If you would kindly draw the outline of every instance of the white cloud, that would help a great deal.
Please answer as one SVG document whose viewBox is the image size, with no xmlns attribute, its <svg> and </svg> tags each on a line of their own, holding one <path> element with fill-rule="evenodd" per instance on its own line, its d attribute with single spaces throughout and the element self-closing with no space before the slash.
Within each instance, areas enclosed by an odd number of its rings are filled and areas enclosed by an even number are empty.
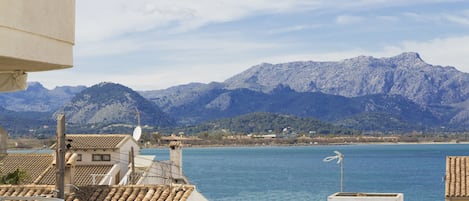
<svg viewBox="0 0 469 201">
<path fill-rule="evenodd" d="M 345 15 L 341 15 L 336 17 L 336 21 L 338 24 L 345 25 L 353 24 L 361 22 L 363 19 L 363 18 L 359 16 Z"/>
<path fill-rule="evenodd" d="M 77 38 L 78 42 L 90 42 L 113 38 L 122 34 L 145 31 L 156 28 L 162 28 L 183 31 L 191 30 L 210 23 L 226 22 L 257 14 L 277 12 L 285 12 L 297 9 L 303 9 L 307 7 L 313 6 L 317 3 L 310 3 L 307 1 L 297 0 L 281 1 L 281 2 L 266 0 L 247 1 L 229 0 L 220 0 L 216 1 L 206 0 L 195 1 L 189 0 L 174 1 L 170 0 L 164 0 L 156 2 L 152 0 L 137 0 L 133 1 L 121 0 L 81 0 L 77 2 Z"/>
<path fill-rule="evenodd" d="M 210 23 L 227 22 L 250 16 L 272 13 L 284 13 L 297 11 L 314 10 L 343 10 L 345 9 L 350 11 L 368 9 L 379 7 L 386 7 L 441 2 L 437 0 L 422 0 L 418 1 L 396 0 L 361 0 L 357 1 L 339 0 L 287 0 L 283 1 L 267 0 L 254 0 L 250 1 L 228 0 L 201 0 L 197 1 L 187 0 L 181 0 L 177 1 L 169 0 L 161 0 L 156 2 L 153 0 L 136 0 L 132 1 L 124 0 L 81 0 L 77 2 L 77 10 L 76 14 L 77 18 L 77 42 L 90 42 L 113 38 L 122 34 L 146 31 L 151 29 L 158 28 L 170 29 L 184 31 L 191 30 Z M 356 16 L 339 16 L 337 21 L 342 22 L 357 21 Z"/>
<path fill-rule="evenodd" d="M 453 15 L 447 14 L 443 16 L 446 20 L 447 20 L 454 23 L 462 25 L 469 26 L 469 11 L 466 10 L 465 12 L 458 15 L 456 14 L 451 14 Z"/>
<path fill-rule="evenodd" d="M 304 25 L 299 25 L 283 27 L 274 29 L 268 31 L 269 34 L 280 34 L 292 32 L 302 31 L 312 29 L 316 29 L 324 26 L 325 25 L 317 24 L 312 24 L 310 25 L 306 24 L 302 24 Z"/>
<path fill-rule="evenodd" d="M 87 57 L 94 56 L 92 57 L 101 56 L 117 55 L 121 54 L 128 53 L 139 50 L 146 46 L 146 43 L 142 42 L 138 42 L 133 40 L 127 39 L 120 39 L 116 40 L 104 40 L 100 42 L 95 42 L 84 44 L 77 44 L 75 49 L 76 49 L 74 57 L 78 58 Z"/>
<path fill-rule="evenodd" d="M 191 31 L 209 25 L 233 21 L 254 16 L 260 16 L 280 13 L 285 14 L 292 13 L 299 17 L 303 11 L 325 13 L 329 16 L 339 13 L 348 13 L 335 18 L 337 24 L 342 25 L 373 21 L 360 15 L 359 11 L 390 7 L 394 8 L 406 5 L 414 5 L 438 2 L 429 0 L 359 0 L 355 1 L 341 0 L 288 0 L 284 1 L 264 0 L 241 1 L 237 0 L 200 1 L 184 0 L 175 1 L 169 0 L 130 0 L 78 0 L 77 5 L 77 44 L 75 50 L 77 63 L 89 65 L 86 69 L 79 66 L 69 70 L 41 73 L 30 73 L 31 80 L 41 81 L 48 87 L 59 85 L 95 84 L 102 81 L 118 82 L 138 90 L 147 89 L 157 89 L 190 82 L 200 82 L 221 81 L 254 65 L 264 62 L 274 63 L 304 60 L 329 61 L 336 61 L 361 55 L 380 57 L 394 56 L 405 51 L 419 52 L 427 63 L 454 66 L 463 71 L 469 72 L 469 62 L 465 59 L 469 50 L 464 44 L 469 44 L 469 36 L 439 38 L 427 41 L 407 41 L 372 50 L 366 47 L 356 46 L 351 47 L 341 46 L 342 50 L 320 50 L 325 44 L 316 44 L 311 38 L 301 38 L 300 34 L 294 33 L 296 38 L 287 38 L 275 39 L 275 34 L 305 31 L 312 31 L 313 36 L 317 28 L 336 26 L 337 25 L 307 24 L 311 21 L 294 21 L 289 24 L 279 22 L 278 29 L 267 31 L 273 39 L 259 39 L 244 36 L 238 33 L 227 33 L 236 28 L 214 33 L 196 33 Z M 393 13 L 375 17 L 381 22 L 395 22 L 405 20 L 436 23 L 451 23 L 467 26 L 469 14 L 467 10 L 463 12 L 441 13 L 407 13 L 400 15 Z M 127 64 L 135 71 L 130 75 L 123 75 L 109 71 L 107 75 L 95 70 L 99 64 L 117 62 L 126 63 L 117 56 L 133 52 L 140 56 L 148 56 L 153 63 Z M 116 56 L 114 61 L 102 61 L 112 55 Z M 336 42 L 332 36 L 324 40 Z M 312 44 L 307 49 L 304 44 Z M 161 64 L 157 59 L 164 60 Z"/>
<path fill-rule="evenodd" d="M 440 13 L 426 13 L 422 14 L 420 13 L 410 12 L 402 13 L 402 16 L 405 17 L 415 20 L 419 22 L 426 23 L 430 22 L 431 23 L 451 23 L 465 26 L 469 26 L 469 10 L 465 10 L 463 11 L 453 12 L 450 14 L 446 12 Z"/>
</svg>

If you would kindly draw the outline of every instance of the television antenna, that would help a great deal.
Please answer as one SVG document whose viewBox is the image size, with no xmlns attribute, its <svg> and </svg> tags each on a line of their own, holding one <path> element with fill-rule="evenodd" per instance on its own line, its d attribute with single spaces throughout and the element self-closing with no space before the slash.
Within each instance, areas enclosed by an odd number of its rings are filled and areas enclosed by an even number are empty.
<svg viewBox="0 0 469 201">
<path fill-rule="evenodd" d="M 140 124 L 140 113 L 138 109 L 136 107 L 137 114 L 138 124 L 136 128 L 134 129 L 133 134 L 133 136 L 132 134 L 134 140 L 138 141 L 140 139 L 142 132 L 142 130 Z"/>
<path fill-rule="evenodd" d="M 344 158 L 342 153 L 338 151 L 334 151 L 334 153 L 337 155 L 333 156 L 329 156 L 323 159 L 324 162 L 329 162 L 337 159 L 337 164 L 340 164 L 340 192 L 343 192 L 343 160 Z"/>
</svg>

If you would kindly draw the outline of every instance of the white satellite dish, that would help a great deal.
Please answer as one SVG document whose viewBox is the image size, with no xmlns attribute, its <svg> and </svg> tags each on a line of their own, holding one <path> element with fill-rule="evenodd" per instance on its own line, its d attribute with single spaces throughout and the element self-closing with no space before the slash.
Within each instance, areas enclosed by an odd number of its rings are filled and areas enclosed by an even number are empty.
<svg viewBox="0 0 469 201">
<path fill-rule="evenodd" d="M 142 130 L 140 124 L 140 113 L 138 109 L 136 107 L 138 122 L 138 126 L 134 129 L 133 134 L 133 136 L 134 140 L 138 141 L 140 139 L 142 132 Z"/>
<path fill-rule="evenodd" d="M 134 129 L 133 134 L 133 139 L 137 141 L 140 139 L 142 132 L 142 130 L 140 126 L 138 126 Z"/>
</svg>

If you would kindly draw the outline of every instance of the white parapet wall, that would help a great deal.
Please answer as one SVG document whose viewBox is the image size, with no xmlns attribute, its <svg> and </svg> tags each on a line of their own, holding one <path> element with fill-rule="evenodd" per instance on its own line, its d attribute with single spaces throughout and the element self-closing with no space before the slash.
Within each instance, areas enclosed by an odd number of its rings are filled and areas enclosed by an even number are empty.
<svg viewBox="0 0 469 201">
<path fill-rule="evenodd" d="M 73 47 L 75 39 L 75 0 L 0 0 L 0 71 L 20 71 L 29 72 L 51 70 L 73 67 Z"/>
<path fill-rule="evenodd" d="M 401 193 L 365 193 L 345 192 L 339 192 L 341 193 L 336 193 L 332 195 L 328 196 L 328 201 L 404 201 L 404 195 Z"/>
</svg>

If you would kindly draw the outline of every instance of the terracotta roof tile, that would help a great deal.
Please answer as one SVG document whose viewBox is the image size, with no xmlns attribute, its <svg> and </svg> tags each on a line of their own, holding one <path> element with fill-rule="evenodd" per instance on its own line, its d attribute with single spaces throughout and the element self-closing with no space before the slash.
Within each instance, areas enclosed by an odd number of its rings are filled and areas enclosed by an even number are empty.
<svg viewBox="0 0 469 201">
<path fill-rule="evenodd" d="M 49 168 L 39 177 L 38 178 L 35 182 L 35 184 L 50 185 L 55 184 L 56 178 L 56 169 L 52 167 L 54 166 L 49 166 Z"/>
<path fill-rule="evenodd" d="M 119 185 L 111 186 L 98 186 L 94 185 L 92 186 L 85 186 L 81 187 L 73 193 L 66 196 L 66 201 L 93 201 L 128 200 L 137 200 L 141 201 L 160 200 L 186 201 L 194 190 L 196 188 L 191 185 L 177 185 L 173 186 L 165 185 L 140 185 L 118 186 Z M 15 186 L 9 185 L 0 185 L 0 196 L 12 196 L 23 197 L 38 196 L 53 197 L 55 186 L 53 185 L 19 185 Z"/>
<path fill-rule="evenodd" d="M 107 174 L 111 169 L 113 165 L 90 165 L 86 166 L 76 166 L 75 173 L 74 182 L 76 186 L 80 186 L 91 185 L 93 184 L 93 179 L 91 175 L 92 174 Z M 97 181 L 95 182 L 98 182 L 104 177 L 96 177 Z"/>
<path fill-rule="evenodd" d="M 71 144 L 71 148 L 72 150 L 81 149 L 113 149 L 118 148 L 119 145 L 124 141 L 133 138 L 129 135 L 119 134 L 105 134 L 101 135 L 91 134 L 67 134 L 66 136 L 66 140 L 72 140 Z"/>
<path fill-rule="evenodd" d="M 24 170 L 28 176 L 24 182 L 25 184 L 29 184 L 33 183 L 35 179 L 43 173 L 51 164 L 53 157 L 51 154 L 7 154 L 6 156 L 0 159 L 0 172 L 4 174 L 7 173 L 13 172 L 17 169 Z"/>
<path fill-rule="evenodd" d="M 76 166 L 75 168 L 74 185 L 79 186 L 93 185 L 93 178 L 90 174 L 107 174 L 110 170 L 112 167 L 112 165 L 87 165 L 83 166 Z M 42 177 L 37 183 L 38 184 L 42 184 L 51 185 L 55 184 L 56 178 L 56 172 L 54 168 L 50 168 Z M 100 182 L 103 177 L 99 176 L 96 177 L 96 182 Z"/>
<path fill-rule="evenodd" d="M 52 197 L 55 189 L 55 186 L 49 185 L 0 185 L 0 196 L 9 196 L 14 197 L 12 196 L 24 197 L 39 196 Z"/>
<path fill-rule="evenodd" d="M 71 201 L 73 200 L 78 201 L 87 200 L 91 201 L 124 200 L 139 200 L 141 201 L 158 200 L 186 201 L 192 192 L 194 191 L 195 187 L 190 185 L 174 186 L 172 187 L 168 185 L 131 185 L 129 186 L 92 186 L 80 187 L 80 190 L 76 192 L 75 196 L 71 196 L 66 199 Z"/>
<path fill-rule="evenodd" d="M 445 196 L 448 197 L 469 197 L 469 156 L 448 156 L 446 159 L 446 175 Z"/>
</svg>

